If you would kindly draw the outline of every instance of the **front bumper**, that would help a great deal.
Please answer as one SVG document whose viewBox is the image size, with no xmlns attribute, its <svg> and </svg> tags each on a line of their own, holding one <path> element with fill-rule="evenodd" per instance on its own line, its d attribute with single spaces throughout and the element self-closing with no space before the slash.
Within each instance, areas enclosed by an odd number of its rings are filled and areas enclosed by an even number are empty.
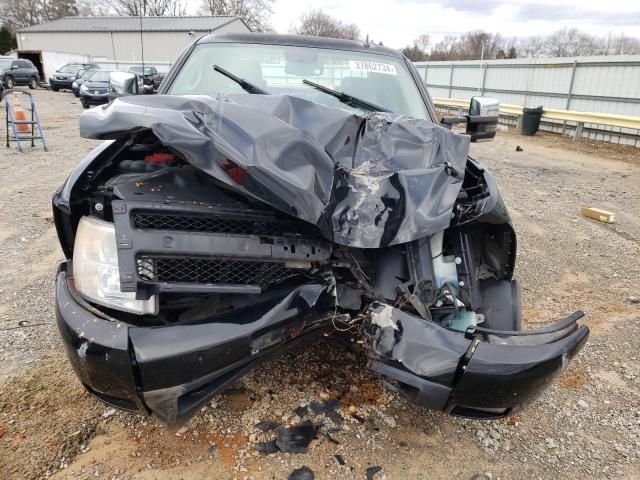
<svg viewBox="0 0 640 480">
<path fill-rule="evenodd" d="M 306 285 L 249 308 L 235 310 L 233 317 L 221 315 L 207 322 L 188 322 L 159 327 L 137 327 L 109 317 L 86 302 L 75 291 L 73 280 L 62 264 L 57 275 L 56 298 L 56 314 L 58 327 L 70 361 L 85 388 L 96 397 L 110 405 L 138 413 L 153 414 L 163 423 L 172 427 L 178 426 L 186 421 L 214 395 L 270 354 L 295 344 L 298 340 L 320 331 L 329 324 L 330 314 L 322 315 L 327 293 L 324 285 Z"/>
<path fill-rule="evenodd" d="M 109 102 L 109 97 L 108 92 L 97 94 L 89 93 L 82 91 L 84 90 L 79 90 L 79 96 L 82 101 L 86 104 L 91 105 L 100 105 L 105 104 Z"/>
<path fill-rule="evenodd" d="M 309 284 L 269 297 L 262 303 L 196 322 L 186 322 L 158 327 L 138 327 L 112 318 L 85 302 L 75 291 L 73 281 L 62 264 L 57 276 L 56 307 L 58 327 L 72 365 L 87 390 L 106 403 L 127 410 L 154 415 L 168 426 L 176 427 L 188 420 L 205 403 L 228 384 L 256 365 L 259 360 L 329 326 L 334 315 L 334 301 L 326 285 Z M 498 418 L 514 413 L 538 396 L 565 367 L 586 342 L 589 332 L 587 326 L 578 326 L 579 312 L 549 327 L 532 331 L 512 332 L 493 331 L 476 327 L 465 332 L 454 331 L 387 305 L 372 303 L 365 321 L 366 341 L 370 357 L 369 366 L 388 380 L 390 386 L 418 404 L 455 415 L 477 418 Z"/>
<path fill-rule="evenodd" d="M 73 81 L 69 80 L 61 80 L 53 79 L 49 78 L 49 84 L 51 88 L 66 89 L 71 89 Z"/>
<path fill-rule="evenodd" d="M 373 351 L 369 367 L 394 382 L 389 385 L 418 404 L 455 415 L 474 418 L 500 418 L 518 411 L 537 397 L 566 366 L 585 344 L 590 330 L 585 326 L 578 326 L 576 321 L 584 315 L 580 311 L 548 327 L 526 331 L 500 331 L 473 327 L 464 332 L 455 331 L 406 313 L 388 305 L 376 303 L 371 306 L 366 326 L 368 342 Z"/>
</svg>

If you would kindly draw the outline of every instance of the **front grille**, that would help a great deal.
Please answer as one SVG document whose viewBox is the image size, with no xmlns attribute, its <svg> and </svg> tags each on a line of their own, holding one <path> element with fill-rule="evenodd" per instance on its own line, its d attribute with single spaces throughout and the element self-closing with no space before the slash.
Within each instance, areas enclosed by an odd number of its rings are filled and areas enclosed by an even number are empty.
<svg viewBox="0 0 640 480">
<path fill-rule="evenodd" d="M 233 234 L 275 236 L 281 236 L 287 234 L 305 235 L 314 227 L 296 223 L 283 221 L 252 219 L 243 219 L 221 216 L 206 216 L 163 214 L 136 213 L 132 215 L 133 227 L 145 230 L 167 230 L 191 232 L 199 232 Z"/>
<path fill-rule="evenodd" d="M 141 280 L 172 283 L 176 282 L 185 283 L 212 284 L 257 285 L 262 287 L 282 282 L 286 279 L 300 274 L 302 270 L 289 268 L 280 262 L 248 261 L 233 259 L 215 259 L 191 257 L 160 257 L 142 256 L 137 259 L 138 274 Z"/>
</svg>

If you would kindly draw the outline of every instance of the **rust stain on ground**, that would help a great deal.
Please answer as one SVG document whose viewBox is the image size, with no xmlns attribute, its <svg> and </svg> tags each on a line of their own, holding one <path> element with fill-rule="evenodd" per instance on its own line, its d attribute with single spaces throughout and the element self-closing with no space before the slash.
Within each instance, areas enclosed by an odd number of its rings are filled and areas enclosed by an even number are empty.
<svg viewBox="0 0 640 480">
<path fill-rule="evenodd" d="M 628 313 L 629 311 L 628 309 L 621 305 L 617 304 L 605 304 L 607 305 L 602 305 L 598 307 L 598 311 L 605 313 Z"/>
<path fill-rule="evenodd" d="M 570 388 L 575 389 L 579 388 L 587 382 L 587 378 L 586 374 L 581 371 L 571 369 L 564 372 L 558 379 L 558 383 Z"/>
<path fill-rule="evenodd" d="M 357 391 L 350 390 L 341 400 L 344 405 L 376 404 L 381 402 L 381 390 L 377 384 L 373 383 L 363 383 L 358 386 Z"/>
<path fill-rule="evenodd" d="M 24 443 L 27 438 L 27 436 L 23 433 L 19 433 L 14 436 L 11 442 L 15 446 L 22 445 L 20 444 Z"/>
<path fill-rule="evenodd" d="M 247 445 L 247 438 L 240 434 L 227 435 L 216 432 L 213 437 L 217 450 L 222 458 L 223 462 L 226 466 L 234 466 L 236 463 L 236 452 Z"/>
<path fill-rule="evenodd" d="M 228 389 L 220 398 L 225 400 L 229 410 L 236 413 L 240 413 L 246 410 L 251 407 L 252 403 L 250 396 L 250 392 L 244 389 Z"/>
<path fill-rule="evenodd" d="M 516 426 L 519 422 L 519 416 L 517 415 L 513 415 L 504 419 L 503 418 L 503 422 L 511 426 Z"/>
</svg>

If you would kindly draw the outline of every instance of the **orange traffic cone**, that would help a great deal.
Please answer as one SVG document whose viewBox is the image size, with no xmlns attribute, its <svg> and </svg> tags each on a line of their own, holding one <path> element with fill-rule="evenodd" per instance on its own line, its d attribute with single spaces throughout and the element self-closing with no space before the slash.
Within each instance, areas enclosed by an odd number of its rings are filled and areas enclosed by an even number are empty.
<svg viewBox="0 0 640 480">
<path fill-rule="evenodd" d="M 26 116 L 20 105 L 16 102 L 14 105 L 14 121 L 27 121 Z M 28 124 L 22 124 L 18 123 L 20 124 L 16 124 L 16 132 L 21 134 L 26 133 L 30 133 L 30 128 Z"/>
</svg>

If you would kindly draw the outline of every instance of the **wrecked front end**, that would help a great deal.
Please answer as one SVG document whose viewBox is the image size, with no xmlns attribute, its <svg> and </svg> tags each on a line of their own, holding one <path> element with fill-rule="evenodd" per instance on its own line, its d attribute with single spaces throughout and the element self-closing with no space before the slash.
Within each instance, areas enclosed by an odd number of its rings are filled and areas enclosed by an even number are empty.
<svg viewBox="0 0 640 480">
<path fill-rule="evenodd" d="M 363 323 L 363 340 L 373 369 L 414 402 L 453 414 L 483 418 L 505 416 L 535 397 L 583 346 L 589 330 L 576 324 L 578 313 L 546 329 L 521 332 L 519 287 L 512 277 L 516 251 L 516 236 L 492 176 L 467 156 L 469 139 L 426 121 L 380 113 L 362 117 L 289 96 L 165 97 L 120 99 L 110 106 L 85 113 L 80 123 L 83 137 L 108 139 L 82 161 L 54 198 L 54 215 L 61 244 L 68 259 L 58 273 L 56 298 L 59 328 L 73 366 L 86 389 L 102 400 L 121 409 L 153 414 L 172 427 L 186 421 L 213 395 L 268 356 L 333 326 Z"/>
</svg>

